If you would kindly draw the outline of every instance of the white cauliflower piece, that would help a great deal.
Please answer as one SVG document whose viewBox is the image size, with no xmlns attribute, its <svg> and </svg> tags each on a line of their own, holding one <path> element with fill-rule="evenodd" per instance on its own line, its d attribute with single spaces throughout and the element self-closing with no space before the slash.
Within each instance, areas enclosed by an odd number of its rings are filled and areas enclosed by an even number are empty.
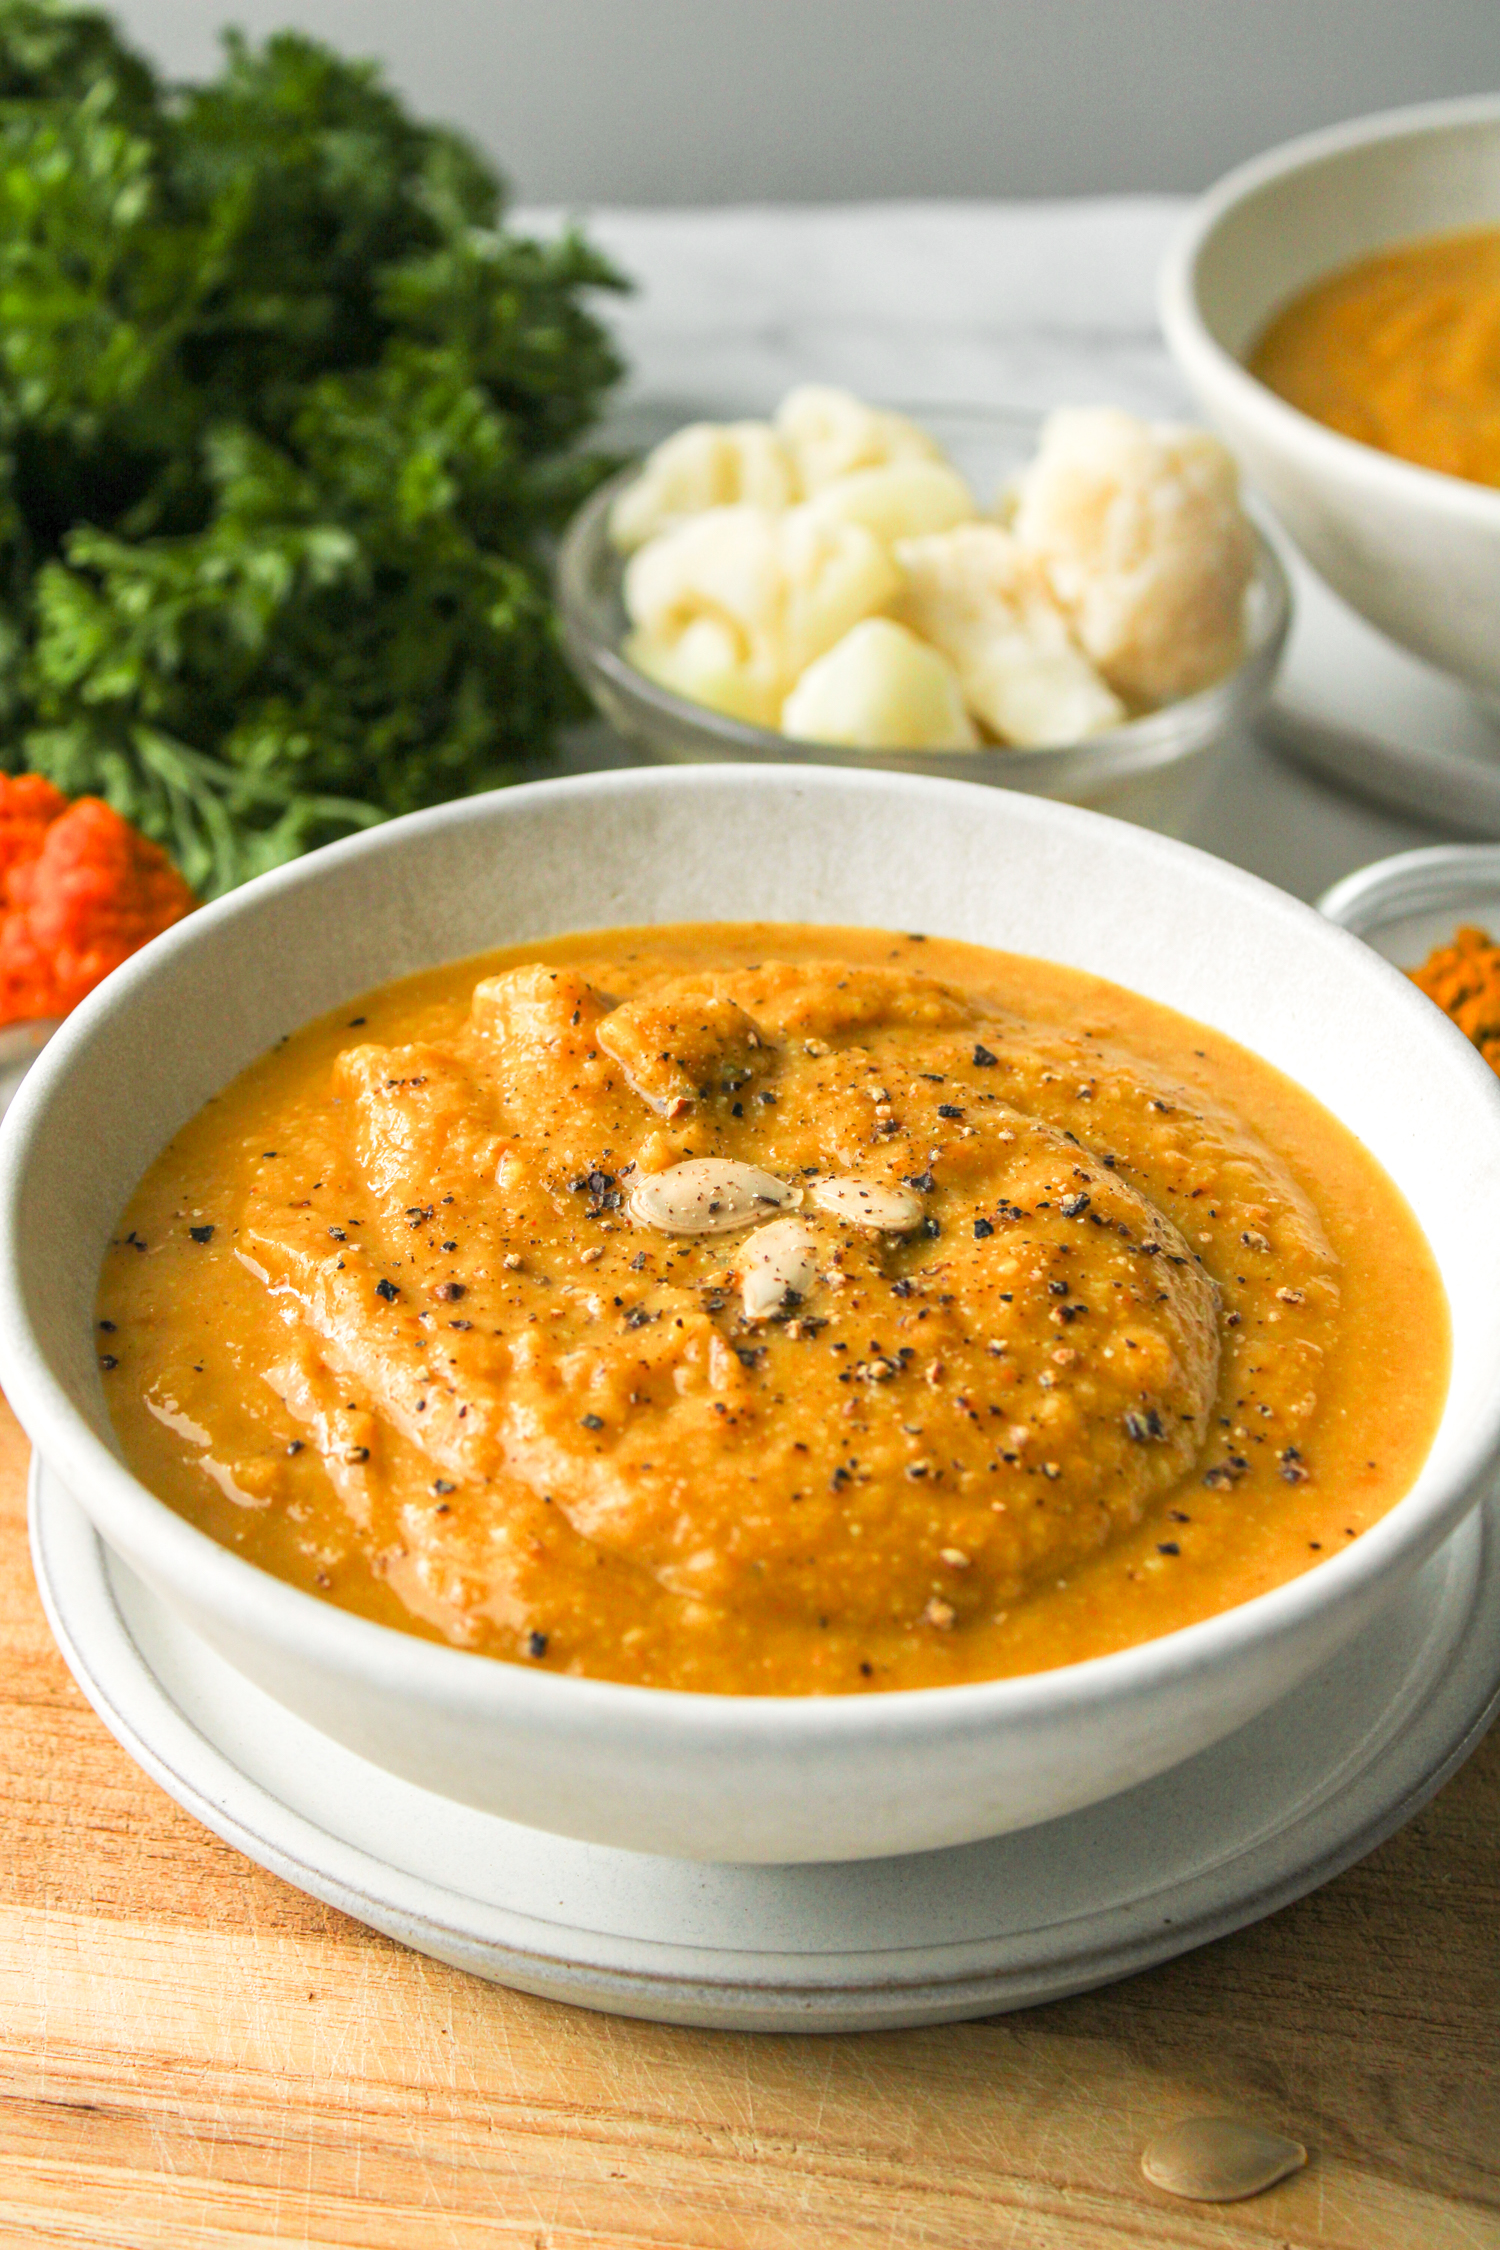
<svg viewBox="0 0 1500 2250">
<path fill-rule="evenodd" d="M 799 508 L 782 515 L 745 505 L 706 510 L 657 536 L 632 557 L 623 576 L 623 599 L 635 631 L 626 643 L 626 656 L 659 682 L 736 716 L 774 727 L 786 694 L 802 672 L 862 618 L 883 607 L 899 585 L 899 572 L 883 546 L 862 525 L 818 523 Z"/>
<path fill-rule="evenodd" d="M 700 614 L 720 614 L 748 639 L 773 613 L 779 600 L 778 518 L 772 513 L 745 504 L 704 511 L 664 531 L 635 553 L 627 565 L 621 582 L 624 606 L 633 623 L 664 641 L 674 640 Z"/>
<path fill-rule="evenodd" d="M 619 552 L 630 554 L 673 523 L 715 507 L 745 503 L 775 512 L 788 508 L 800 497 L 798 474 L 792 458 L 768 423 L 746 421 L 727 425 L 699 423 L 680 429 L 651 452 L 634 481 L 616 498 L 609 515 L 609 537 Z"/>
<path fill-rule="evenodd" d="M 956 676 L 942 656 L 904 627 L 886 618 L 869 618 L 857 625 L 806 670 L 782 707 L 780 730 L 791 738 L 863 749 L 964 750 L 979 748 L 979 737 L 966 712 Z"/>
<path fill-rule="evenodd" d="M 804 506 L 817 520 L 861 523 L 889 546 L 897 540 L 941 532 L 978 516 L 971 490 L 953 468 L 939 461 L 905 460 L 852 473 L 821 487 Z"/>
<path fill-rule="evenodd" d="M 744 505 L 709 510 L 691 517 L 649 540 L 628 562 L 621 585 L 625 609 L 636 629 L 623 644 L 627 660 L 665 687 L 751 723 L 774 725 L 784 692 L 778 637 L 782 590 L 775 514 Z"/>
<path fill-rule="evenodd" d="M 779 522 L 780 548 L 784 587 L 782 634 L 787 688 L 856 623 L 884 607 L 900 589 L 900 572 L 884 545 L 863 524 L 819 521 L 805 506 L 792 510 Z"/>
<path fill-rule="evenodd" d="M 693 620 L 676 638 L 668 642 L 641 630 L 628 635 L 622 647 L 628 661 L 663 688 L 732 717 L 757 726 L 774 726 L 777 722 L 777 685 L 761 675 L 738 633 L 720 619 L 705 614 Z"/>
<path fill-rule="evenodd" d="M 905 580 L 891 613 L 941 652 L 956 672 L 967 707 L 1003 741 L 1020 749 L 1066 745 L 1119 723 L 1127 713 L 1076 645 L 1040 571 L 1009 532 L 994 524 L 976 522 L 939 535 L 899 543 L 895 552 Z"/>
<path fill-rule="evenodd" d="M 1021 546 L 1039 561 L 1080 645 L 1115 690 L 1134 703 L 1152 706 L 1194 693 L 1232 670 L 1242 650 L 1244 597 L 1254 564 L 1253 534 L 1240 506 L 1237 468 L 1227 449 L 1207 432 L 1174 424 L 1148 424 L 1116 408 L 1058 410 L 1045 422 L 1037 455 L 1018 480 L 1009 524 Z"/>
<path fill-rule="evenodd" d="M 899 461 L 942 461 L 941 447 L 914 423 L 894 412 L 869 406 L 848 392 L 831 386 L 803 385 L 789 392 L 774 415 L 775 431 L 796 464 L 805 496 L 810 496 L 825 485 L 859 471 Z"/>
</svg>

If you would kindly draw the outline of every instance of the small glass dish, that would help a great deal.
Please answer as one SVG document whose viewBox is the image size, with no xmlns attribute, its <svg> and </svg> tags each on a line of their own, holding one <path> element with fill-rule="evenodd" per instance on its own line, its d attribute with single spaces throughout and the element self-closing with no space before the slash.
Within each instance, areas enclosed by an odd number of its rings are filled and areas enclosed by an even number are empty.
<svg viewBox="0 0 1500 2250">
<path fill-rule="evenodd" d="M 1266 700 L 1290 622 L 1291 595 L 1283 565 L 1257 526 L 1257 564 L 1247 593 L 1245 654 L 1235 670 L 1208 689 L 1071 746 L 1020 751 L 994 747 L 971 752 L 871 751 L 803 742 L 725 716 L 664 689 L 636 670 L 621 653 L 627 625 L 621 598 L 622 560 L 606 536 L 612 501 L 639 471 L 631 465 L 600 488 L 566 527 L 557 557 L 556 588 L 566 646 L 577 673 L 605 718 L 646 757 L 660 763 L 743 762 L 875 768 L 984 783 L 1093 807 L 1169 833 L 1179 833 L 1191 820 L 1214 767 L 1207 753 L 1248 722 Z M 1041 416 L 988 409 L 911 409 L 969 483 L 982 507 L 1033 456 L 1041 425 Z"/>
<path fill-rule="evenodd" d="M 1363 940 L 1400 969 L 1418 967 L 1435 947 L 1448 945 L 1460 925 L 1478 923 L 1493 937 L 1500 936 L 1500 845 L 1457 845 L 1418 849 L 1380 860 L 1341 879 L 1317 901 L 1319 911 Z"/>
</svg>

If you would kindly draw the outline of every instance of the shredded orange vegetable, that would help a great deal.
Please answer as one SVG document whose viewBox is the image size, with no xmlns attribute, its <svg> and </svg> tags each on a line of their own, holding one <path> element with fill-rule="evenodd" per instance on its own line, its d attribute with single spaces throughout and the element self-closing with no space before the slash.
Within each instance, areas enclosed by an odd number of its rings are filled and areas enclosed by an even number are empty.
<svg viewBox="0 0 1500 2250">
<path fill-rule="evenodd" d="M 1500 1072 L 1500 947 L 1479 926 L 1460 926 L 1450 944 L 1434 949 L 1423 966 L 1410 972 L 1414 982 L 1448 1014 L 1496 1070 Z"/>
<path fill-rule="evenodd" d="M 192 909 L 197 900 L 164 853 L 97 797 L 69 801 L 38 775 L 0 776 L 0 1023 L 65 1015 L 128 956 Z"/>
</svg>

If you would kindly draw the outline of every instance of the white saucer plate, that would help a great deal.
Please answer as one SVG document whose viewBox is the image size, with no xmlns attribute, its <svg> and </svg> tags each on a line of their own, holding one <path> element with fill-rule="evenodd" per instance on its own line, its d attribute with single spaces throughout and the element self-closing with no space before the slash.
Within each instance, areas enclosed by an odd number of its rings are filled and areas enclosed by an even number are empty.
<svg viewBox="0 0 1500 2250">
<path fill-rule="evenodd" d="M 37 1461 L 31 1481 L 31 1549 L 47 1615 L 73 1674 L 107 1727 L 160 1786 L 215 1833 L 288 1882 L 430 1956 L 510 1987 L 627 2016 L 712 2028 L 830 2032 L 915 2026 L 1012 2010 L 1116 1980 L 1248 1924 L 1312 1889 L 1373 1848 L 1414 1813 L 1474 1748 L 1500 1706 L 1500 1505 L 1470 1516 L 1369 1635 L 1284 1704 L 1178 1769 L 1083 1813 L 983 1843 L 893 1860 L 787 1867 L 717 1865 L 660 1859 L 576 1843 L 474 1811 L 395 1779 L 310 1728 L 232 1670 L 111 1554 L 56 1477 Z"/>
<path fill-rule="evenodd" d="M 1357 796 L 1430 825 L 1487 839 L 1500 838 L 1500 712 L 1455 680 L 1398 647 L 1342 602 L 1283 539 L 1279 547 L 1294 589 L 1294 621 L 1272 700 L 1257 722 L 1257 731 L 1275 750 Z"/>
</svg>

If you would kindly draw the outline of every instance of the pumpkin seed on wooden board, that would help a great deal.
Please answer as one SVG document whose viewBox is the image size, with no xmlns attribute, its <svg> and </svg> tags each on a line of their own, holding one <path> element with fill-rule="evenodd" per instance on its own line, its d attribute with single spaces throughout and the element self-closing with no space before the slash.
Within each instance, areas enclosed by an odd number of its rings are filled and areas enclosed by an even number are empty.
<svg viewBox="0 0 1500 2250">
<path fill-rule="evenodd" d="M 1308 2151 L 1301 2144 L 1259 2125 L 1228 2117 L 1202 2117 L 1183 2120 L 1147 2143 L 1140 2160 L 1142 2173 L 1151 2184 L 1178 2198 L 1216 2202 L 1238 2201 L 1263 2192 L 1306 2164 Z"/>
</svg>

